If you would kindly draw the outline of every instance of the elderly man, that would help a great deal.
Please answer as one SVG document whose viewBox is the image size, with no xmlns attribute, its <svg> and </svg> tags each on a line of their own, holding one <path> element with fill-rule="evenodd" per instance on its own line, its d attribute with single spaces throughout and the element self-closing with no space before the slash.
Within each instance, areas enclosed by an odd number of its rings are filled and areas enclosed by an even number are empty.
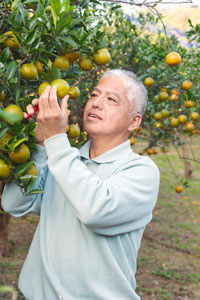
<svg viewBox="0 0 200 300">
<path fill-rule="evenodd" d="M 154 162 L 147 157 L 138 155 L 132 151 L 128 138 L 131 132 L 139 126 L 146 106 L 147 96 L 145 88 L 132 72 L 120 70 L 107 71 L 98 84 L 93 90 L 84 110 L 84 126 L 89 135 L 90 139 L 80 150 L 71 147 L 66 134 L 67 119 L 67 97 L 63 98 L 61 106 L 58 105 L 55 87 L 47 87 L 39 99 L 33 100 L 33 105 L 39 104 L 39 112 L 36 117 L 32 105 L 27 106 L 27 111 L 38 120 L 38 152 L 33 154 L 32 158 L 38 168 L 39 178 L 33 187 L 45 190 L 43 194 L 23 197 L 16 184 L 8 183 L 5 188 L 3 195 L 3 206 L 5 210 L 14 216 L 19 217 L 32 212 L 40 214 L 40 220 L 27 257 L 21 272 L 19 280 L 19 288 L 28 300 L 54 300 L 58 299 L 69 300 L 136 300 L 141 298 L 135 293 L 136 285 L 135 279 L 137 254 L 145 227 L 152 217 L 152 211 L 156 202 L 159 184 L 159 172 Z"/>
</svg>

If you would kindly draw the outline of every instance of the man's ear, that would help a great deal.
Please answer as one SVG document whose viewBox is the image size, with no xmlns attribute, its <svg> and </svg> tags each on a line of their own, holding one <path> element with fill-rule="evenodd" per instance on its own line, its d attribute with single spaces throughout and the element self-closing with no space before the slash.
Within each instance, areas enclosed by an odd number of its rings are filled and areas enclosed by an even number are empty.
<svg viewBox="0 0 200 300">
<path fill-rule="evenodd" d="M 138 114 L 133 114 L 133 116 L 131 116 L 131 119 L 130 124 L 128 128 L 128 129 L 130 132 L 134 130 L 140 126 L 142 119 L 142 115 L 137 113 Z"/>
</svg>

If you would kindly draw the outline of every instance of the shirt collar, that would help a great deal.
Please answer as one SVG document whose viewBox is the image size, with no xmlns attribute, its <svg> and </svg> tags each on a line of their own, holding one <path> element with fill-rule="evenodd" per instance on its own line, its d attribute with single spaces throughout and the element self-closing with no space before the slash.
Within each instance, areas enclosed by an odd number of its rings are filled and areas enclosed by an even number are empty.
<svg viewBox="0 0 200 300">
<path fill-rule="evenodd" d="M 104 153 L 91 160 L 98 163 L 106 163 L 114 161 L 118 159 L 122 159 L 133 152 L 130 146 L 130 141 L 129 139 L 123 143 Z M 87 159 L 90 160 L 89 155 L 89 151 L 91 142 L 90 140 L 84 144 L 80 149 L 80 154 L 82 157 Z"/>
</svg>

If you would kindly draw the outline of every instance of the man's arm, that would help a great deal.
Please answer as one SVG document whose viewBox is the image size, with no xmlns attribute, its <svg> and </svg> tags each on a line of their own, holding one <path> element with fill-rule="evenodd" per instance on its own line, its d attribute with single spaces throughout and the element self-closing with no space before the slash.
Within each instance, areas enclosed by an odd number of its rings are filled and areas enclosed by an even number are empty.
<svg viewBox="0 0 200 300">
<path fill-rule="evenodd" d="M 22 193 L 17 185 L 13 182 L 12 182 L 5 185 L 2 197 L 2 206 L 5 211 L 10 214 L 16 217 L 20 217 L 26 214 L 33 213 L 40 213 L 40 209 L 42 194 L 37 194 L 29 196 L 23 197 Z M 46 176 L 47 169 L 46 162 L 46 152 L 45 148 L 37 145 L 38 152 L 33 153 L 31 158 L 34 162 L 37 168 L 38 174 L 39 179 L 35 180 L 34 185 L 33 183 L 32 189 L 39 189 L 43 190 Z"/>
<path fill-rule="evenodd" d="M 94 232 L 107 235 L 113 235 L 138 229 L 145 226 L 151 220 L 152 210 L 155 205 L 157 198 L 159 183 L 159 171 L 153 162 L 148 158 L 144 158 L 133 164 L 132 162 L 123 167 L 117 173 L 106 180 L 102 180 L 91 172 L 80 160 L 80 155 L 78 150 L 71 147 L 66 134 L 60 134 L 47 139 L 44 143 L 47 151 L 48 157 L 47 163 L 50 171 L 54 177 L 63 193 L 65 198 L 75 215 L 79 218 L 82 223 L 91 228 Z"/>
</svg>

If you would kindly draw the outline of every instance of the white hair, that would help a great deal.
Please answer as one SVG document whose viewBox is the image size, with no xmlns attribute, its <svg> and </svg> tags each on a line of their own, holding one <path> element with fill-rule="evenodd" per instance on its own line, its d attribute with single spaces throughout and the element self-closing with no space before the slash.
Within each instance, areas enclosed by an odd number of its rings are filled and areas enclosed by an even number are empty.
<svg viewBox="0 0 200 300">
<path fill-rule="evenodd" d="M 108 76 L 117 76 L 121 78 L 125 81 L 126 86 L 128 90 L 128 98 L 130 102 L 130 116 L 134 114 L 134 113 L 138 113 L 142 115 L 142 117 L 145 111 L 148 99 L 148 96 L 147 91 L 143 84 L 137 77 L 133 72 L 120 69 L 112 69 L 114 70 L 109 70 L 105 72 L 101 78 L 102 79 Z"/>
</svg>

